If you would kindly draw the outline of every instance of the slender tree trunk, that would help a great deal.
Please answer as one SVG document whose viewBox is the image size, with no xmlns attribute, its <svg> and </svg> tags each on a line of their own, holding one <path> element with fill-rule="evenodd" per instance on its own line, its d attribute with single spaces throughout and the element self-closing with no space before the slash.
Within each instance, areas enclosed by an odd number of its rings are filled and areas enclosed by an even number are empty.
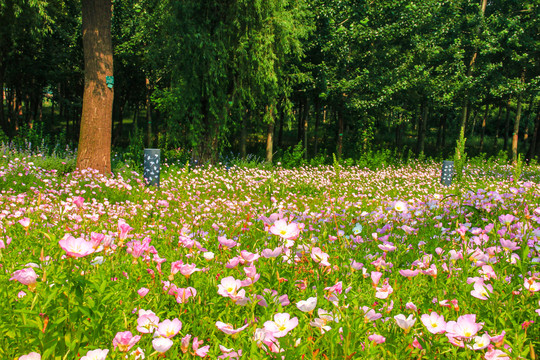
<svg viewBox="0 0 540 360">
<path fill-rule="evenodd" d="M 147 76 L 145 80 L 146 88 L 146 110 L 147 132 L 147 147 L 150 148 L 152 147 L 152 112 L 150 98 L 150 93 L 151 89 L 150 86 L 150 81 L 148 77 Z"/>
<path fill-rule="evenodd" d="M 531 160 L 537 156 L 536 151 L 537 153 L 537 149 L 540 149 L 540 146 L 537 147 L 537 142 L 540 142 L 540 136 L 539 132 L 540 124 L 540 103 L 537 110 L 537 115 L 536 117 L 534 129 L 530 143 L 530 146 L 527 154 L 527 160 Z"/>
<path fill-rule="evenodd" d="M 279 119 L 278 138 L 277 144 L 278 148 L 282 149 L 283 147 L 283 130 L 285 117 L 284 114 L 284 110 L 283 106 L 281 106 Z"/>
<path fill-rule="evenodd" d="M 504 151 L 507 151 L 508 138 L 509 133 L 510 115 L 510 99 L 508 99 L 508 101 L 506 105 L 506 116 L 504 134 L 504 142 L 503 147 Z"/>
<path fill-rule="evenodd" d="M 266 152 L 266 161 L 270 163 L 272 162 L 273 158 L 273 147 L 274 125 L 274 121 L 272 112 L 273 107 L 271 107 L 267 106 L 266 110 L 270 112 L 270 121 L 267 126 L 267 131 Z"/>
<path fill-rule="evenodd" d="M 82 0 L 82 26 L 85 69 L 85 79 L 83 99 L 83 103 L 77 160 L 77 169 L 93 168 L 104 174 L 110 174 L 111 170 L 112 105 L 114 95 L 113 88 L 108 87 L 106 81 L 108 76 L 113 77 L 113 57 L 111 35 L 111 27 L 112 7 L 111 0 Z"/>
<path fill-rule="evenodd" d="M 19 129 L 20 120 L 21 120 L 23 115 L 22 104 L 22 96 L 21 91 L 18 87 L 15 92 L 16 93 L 15 106 L 15 132 L 18 133 Z"/>
<path fill-rule="evenodd" d="M 465 129 L 469 114 L 469 103 L 468 92 L 466 92 L 464 97 L 462 109 L 461 129 L 461 133 L 465 135 Z M 467 70 L 467 77 L 471 77 L 474 69 L 475 64 L 478 54 L 478 48 L 475 46 L 474 51 Z M 487 0 L 481 0 L 481 7 L 480 14 L 483 19 L 485 11 L 487 4 Z M 478 26 L 477 31 L 477 35 L 480 35 L 482 27 Z"/>
<path fill-rule="evenodd" d="M 418 125 L 417 140 L 417 154 L 419 155 L 424 153 L 425 141 L 425 137 L 428 115 L 428 104 L 424 101 L 421 106 L 421 108 Z"/>
<path fill-rule="evenodd" d="M 502 102 L 499 106 L 498 114 L 497 118 L 495 122 L 496 126 L 496 131 L 494 139 L 494 144 L 493 148 L 496 149 L 498 145 L 498 141 L 499 137 L 500 129 L 502 126 L 501 120 L 502 118 L 502 112 L 503 106 Z"/>
<path fill-rule="evenodd" d="M 54 96 L 51 100 L 51 111 L 50 120 L 50 124 L 55 124 L 55 105 Z"/>
<path fill-rule="evenodd" d="M 4 68 L 3 64 L 0 59 L 0 113 L 0 130 L 1 130 L 5 133 L 7 133 L 7 126 L 4 109 L 5 96 L 4 87 Z"/>
<path fill-rule="evenodd" d="M 306 95 L 304 102 L 303 127 L 302 125 L 303 135 L 304 159 L 306 159 L 307 161 L 308 155 L 308 126 L 309 108 L 309 104 L 307 96 Z"/>
<path fill-rule="evenodd" d="M 443 123 L 445 119 L 446 115 L 442 115 L 439 119 L 438 131 L 437 138 L 436 147 L 438 151 L 442 151 L 443 130 Z"/>
<path fill-rule="evenodd" d="M 476 120 L 478 115 L 478 111 L 477 110 L 473 110 L 472 123 L 470 132 L 470 136 L 468 136 L 472 139 L 474 135 L 474 132 L 476 124 Z"/>
<path fill-rule="evenodd" d="M 534 96 L 531 96 L 531 98 L 529 104 L 527 108 L 526 117 L 525 115 L 524 120 L 526 125 L 524 137 L 524 144 L 526 148 L 529 142 L 529 135 L 531 128 L 531 126 L 534 126 L 531 121 L 531 116 L 533 112 L 534 104 Z"/>
<path fill-rule="evenodd" d="M 336 148 L 337 156 L 338 159 L 341 159 L 342 154 L 344 130 L 344 123 L 343 112 L 341 109 L 337 111 L 337 119 L 338 125 L 337 130 L 338 128 L 337 144 Z"/>
<path fill-rule="evenodd" d="M 398 119 L 398 121 L 395 127 L 394 135 L 395 139 L 395 147 L 398 148 L 400 147 L 401 127 L 402 113 L 400 112 Z"/>
<path fill-rule="evenodd" d="M 447 115 L 445 115 L 443 116 L 442 129 L 442 140 L 441 145 L 443 149 L 445 148 L 446 144 L 446 140 L 447 120 Z"/>
<path fill-rule="evenodd" d="M 314 151 L 313 156 L 316 157 L 318 153 L 318 143 L 319 139 L 318 136 L 320 120 L 321 115 L 320 106 L 320 100 L 318 96 L 316 96 L 315 101 L 315 118 L 314 139 Z"/>
<path fill-rule="evenodd" d="M 519 127 L 521 118 L 522 106 L 521 95 L 519 95 L 518 98 L 517 108 L 516 113 L 516 117 L 514 122 L 514 126 L 512 140 L 512 161 L 515 162 L 517 161 L 518 151 L 518 141 Z"/>
<path fill-rule="evenodd" d="M 488 115 L 489 111 L 489 104 L 486 104 L 485 112 L 482 120 L 481 131 L 480 150 L 480 152 L 482 152 L 484 144 L 484 140 L 486 125 Z"/>
<path fill-rule="evenodd" d="M 247 155 L 247 150 L 246 146 L 247 140 L 247 122 L 246 118 L 252 113 L 248 110 L 246 110 L 246 112 L 242 118 L 242 124 L 240 140 L 240 155 L 242 159 L 246 159 Z"/>
</svg>

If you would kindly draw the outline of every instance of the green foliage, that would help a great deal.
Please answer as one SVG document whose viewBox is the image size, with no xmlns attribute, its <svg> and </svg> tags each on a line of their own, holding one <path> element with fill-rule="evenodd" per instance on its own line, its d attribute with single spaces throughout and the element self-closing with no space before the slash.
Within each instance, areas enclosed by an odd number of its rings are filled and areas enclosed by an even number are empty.
<svg viewBox="0 0 540 360">
<path fill-rule="evenodd" d="M 454 163 L 455 179 L 457 183 L 461 183 L 463 178 L 463 174 L 467 160 L 467 154 L 465 151 L 465 147 L 466 139 L 462 131 L 458 140 L 456 144 L 454 159 Z"/>
<path fill-rule="evenodd" d="M 282 166 L 286 168 L 292 168 L 297 167 L 302 165 L 305 161 L 304 156 L 305 150 L 301 141 L 294 146 L 288 148 L 283 154 L 279 160 Z"/>
<path fill-rule="evenodd" d="M 515 162 L 513 162 L 513 169 L 512 167 L 513 173 L 513 181 L 516 186 L 519 180 L 523 172 L 523 166 L 524 164 L 521 157 L 521 154 L 518 154 L 517 158 Z"/>
<path fill-rule="evenodd" d="M 129 146 L 127 148 L 121 155 L 122 163 L 135 171 L 142 172 L 143 163 L 144 157 L 144 150 L 145 146 L 144 141 L 144 134 L 143 130 L 135 126 L 130 136 Z"/>
<path fill-rule="evenodd" d="M 372 170 L 381 169 L 391 165 L 397 165 L 399 162 L 399 157 L 397 151 L 392 151 L 389 149 L 383 149 L 376 151 L 372 150 L 362 153 L 361 157 L 356 161 L 357 165 L 363 168 L 368 168 Z"/>
</svg>

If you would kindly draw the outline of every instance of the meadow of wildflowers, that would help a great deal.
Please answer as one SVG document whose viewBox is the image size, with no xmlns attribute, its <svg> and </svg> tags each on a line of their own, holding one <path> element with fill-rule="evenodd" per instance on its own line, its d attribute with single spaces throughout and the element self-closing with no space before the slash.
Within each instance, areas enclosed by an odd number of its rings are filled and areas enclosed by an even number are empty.
<svg viewBox="0 0 540 360">
<path fill-rule="evenodd" d="M 37 168 L 29 158 L 5 159 L 0 165 L 0 317 L 0 359 L 200 359 L 532 359 L 540 357 L 540 173 L 537 166 L 517 182 L 504 167 L 470 167 L 462 183 L 446 187 L 439 185 L 440 163 L 419 163 L 373 171 L 356 167 L 301 167 L 291 170 L 276 168 L 267 170 L 232 167 L 165 168 L 160 189 L 148 188 L 141 177 L 135 173 L 105 177 L 87 170 L 63 175 Z"/>
</svg>

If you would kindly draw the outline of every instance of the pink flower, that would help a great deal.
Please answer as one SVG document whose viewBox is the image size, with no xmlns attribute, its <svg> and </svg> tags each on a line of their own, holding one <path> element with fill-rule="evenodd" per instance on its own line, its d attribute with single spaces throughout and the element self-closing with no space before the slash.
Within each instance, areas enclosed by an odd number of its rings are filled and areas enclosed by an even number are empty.
<svg viewBox="0 0 540 360">
<path fill-rule="evenodd" d="M 181 350 L 184 354 L 188 352 L 189 344 L 191 339 L 191 335 L 189 334 L 188 334 L 182 338 L 181 341 Z"/>
<path fill-rule="evenodd" d="M 371 334 L 373 335 L 368 336 L 368 339 L 376 344 L 380 344 L 385 342 L 386 340 L 386 338 L 380 335 L 376 334 Z"/>
<path fill-rule="evenodd" d="M 239 360 L 242 355 L 242 350 L 235 351 L 233 348 L 229 349 L 222 345 L 219 345 L 220 349 L 221 350 L 223 354 L 219 356 L 218 355 L 218 359 L 224 359 Z"/>
<path fill-rule="evenodd" d="M 277 338 L 285 336 L 291 330 L 295 328 L 298 324 L 298 317 L 290 318 L 290 314 L 286 313 L 278 313 L 274 315 L 274 321 L 266 321 L 264 324 L 264 329 L 269 332 L 271 332 L 273 336 Z"/>
<path fill-rule="evenodd" d="M 275 222 L 270 228 L 269 230 L 272 234 L 277 235 L 287 240 L 293 240 L 297 238 L 300 234 L 300 230 L 297 223 L 293 223 L 287 224 L 287 221 L 284 219 L 280 219 Z"/>
<path fill-rule="evenodd" d="M 318 263 L 323 266 L 330 266 L 330 264 L 328 261 L 329 255 L 321 250 L 319 247 L 316 247 L 312 249 L 311 254 L 311 258 L 317 263 Z"/>
<path fill-rule="evenodd" d="M 476 314 L 468 314 L 459 317 L 457 321 L 450 321 L 446 324 L 446 328 L 447 336 L 462 339 L 469 339 L 475 336 L 478 331 L 483 327 L 483 323 L 476 323 Z"/>
<path fill-rule="evenodd" d="M 18 221 L 24 228 L 28 228 L 30 225 L 31 221 L 30 219 L 25 217 L 25 218 L 22 219 Z"/>
<path fill-rule="evenodd" d="M 134 229 L 130 226 L 123 220 L 120 219 L 118 222 L 118 226 L 119 238 L 121 240 L 123 240 L 127 238 L 129 232 Z"/>
<path fill-rule="evenodd" d="M 196 336 L 193 341 L 193 345 L 192 346 L 194 353 L 194 355 L 205 358 L 203 357 L 207 356 L 207 354 L 210 348 L 210 346 L 209 345 L 199 348 L 200 344 L 201 346 L 203 342 L 201 339 L 200 342 Z"/>
<path fill-rule="evenodd" d="M 430 315 L 424 314 L 420 317 L 422 322 L 426 327 L 428 331 L 434 334 L 440 334 L 445 332 L 447 323 L 444 320 L 444 315 L 439 315 L 435 312 L 432 312 Z"/>
<path fill-rule="evenodd" d="M 405 202 L 401 201 L 396 201 L 394 205 L 394 209 L 398 212 L 407 212 L 407 204 Z"/>
<path fill-rule="evenodd" d="M 105 360 L 107 355 L 109 351 L 108 349 L 95 349 L 97 350 L 93 350 L 86 352 L 88 353 L 79 360 Z"/>
<path fill-rule="evenodd" d="M 182 264 L 179 266 L 179 270 L 181 274 L 187 277 L 188 277 L 193 273 L 197 271 L 200 271 L 200 269 L 196 268 L 196 265 L 194 264 Z"/>
<path fill-rule="evenodd" d="M 231 297 L 232 295 L 236 295 L 238 291 L 241 287 L 241 281 L 239 280 L 234 279 L 234 277 L 230 276 L 222 279 L 220 285 L 218 285 L 218 294 L 225 297 Z"/>
<path fill-rule="evenodd" d="M 175 296 L 177 303 L 186 303 L 189 298 L 191 297 L 195 297 L 197 293 L 196 289 L 192 287 L 187 287 L 189 288 L 176 288 Z"/>
<path fill-rule="evenodd" d="M 511 358 L 504 352 L 498 349 L 491 349 L 486 352 L 485 357 L 486 360 L 510 360 Z"/>
<path fill-rule="evenodd" d="M 159 321 L 159 317 L 156 316 L 155 313 L 150 310 L 146 311 L 140 308 L 139 312 L 139 316 L 137 320 L 137 330 L 141 333 L 153 333 L 158 327 Z"/>
<path fill-rule="evenodd" d="M 385 299 L 393 292 L 393 288 L 386 282 L 380 287 L 377 287 L 375 297 L 381 299 Z"/>
<path fill-rule="evenodd" d="M 472 345 L 467 345 L 467 347 L 472 349 L 475 350 L 481 350 L 487 348 L 490 343 L 490 336 L 486 333 L 481 336 L 476 336 L 474 339 L 474 344 Z"/>
<path fill-rule="evenodd" d="M 470 292 L 472 296 L 482 300 L 487 300 L 489 297 L 489 293 L 493 293 L 493 289 L 492 285 L 488 284 L 483 284 L 478 282 L 474 282 L 474 288 L 475 289 Z"/>
<path fill-rule="evenodd" d="M 540 291 L 540 282 L 536 282 L 533 277 L 528 279 L 526 278 L 524 282 L 524 284 L 525 288 L 531 292 L 535 292 Z"/>
<path fill-rule="evenodd" d="M 407 302 L 406 305 L 406 309 L 412 310 L 412 311 L 416 312 L 417 310 L 417 308 L 415 304 L 411 302 Z"/>
<path fill-rule="evenodd" d="M 75 238 L 67 233 L 59 242 L 60 247 L 65 250 L 68 256 L 75 257 L 83 257 L 93 253 L 95 250 L 91 243 L 81 238 Z"/>
<path fill-rule="evenodd" d="M 148 294 L 149 290 L 148 288 L 143 287 L 141 288 L 137 291 L 137 292 L 140 297 L 144 297 Z"/>
<path fill-rule="evenodd" d="M 376 311 L 367 307 L 368 306 L 363 306 L 362 309 L 364 312 L 364 320 L 365 322 L 378 320 L 378 319 L 382 318 L 382 314 L 380 313 L 376 313 Z"/>
<path fill-rule="evenodd" d="M 509 214 L 505 214 L 507 215 L 500 215 L 499 217 L 499 221 L 504 225 L 508 225 L 513 221 L 516 219 L 513 215 Z"/>
<path fill-rule="evenodd" d="M 298 301 L 296 305 L 298 309 L 304 312 L 309 312 L 313 311 L 317 304 L 317 297 L 311 297 L 309 298 L 304 301 L 305 300 Z"/>
<path fill-rule="evenodd" d="M 20 358 L 19 356 L 19 360 L 41 360 L 41 356 L 40 354 L 35 352 L 32 352 L 26 355 L 22 355 Z"/>
<path fill-rule="evenodd" d="M 394 316 L 394 318 L 398 326 L 402 328 L 407 333 L 410 331 L 411 327 L 415 324 L 416 320 L 412 314 L 405 318 L 405 315 L 401 314 Z"/>
<path fill-rule="evenodd" d="M 418 270 L 410 270 L 407 269 L 403 270 L 399 270 L 399 272 L 402 276 L 407 277 L 414 277 L 418 275 L 420 271 Z"/>
<path fill-rule="evenodd" d="M 27 268 L 20 270 L 18 270 L 13 273 L 11 278 L 8 280 L 15 280 L 25 285 L 31 285 L 37 282 L 38 277 L 33 268 L 29 267 L 31 268 Z"/>
<path fill-rule="evenodd" d="M 169 350 L 172 346 L 173 345 L 173 341 L 168 338 L 163 337 L 159 337 L 152 340 L 152 345 L 153 347 L 157 352 L 164 353 Z"/>
<path fill-rule="evenodd" d="M 166 337 L 167 338 L 171 338 L 175 336 L 182 328 L 182 322 L 178 319 L 176 318 L 172 320 L 165 320 L 159 324 L 157 329 L 156 332 L 156 336 Z"/>
<path fill-rule="evenodd" d="M 506 332 L 503 330 L 501 334 L 492 336 L 490 337 L 490 341 L 497 346 L 502 346 Z M 539 303 L 540 305 L 540 302 Z"/>
<path fill-rule="evenodd" d="M 218 236 L 218 241 L 220 245 L 221 246 L 227 248 L 231 248 L 237 245 L 237 242 L 233 240 L 229 239 L 228 239 L 224 236 Z"/>
<path fill-rule="evenodd" d="M 246 324 L 240 328 L 234 329 L 232 325 L 228 323 L 224 323 L 219 321 L 218 320 L 215 324 L 217 328 L 226 334 L 233 335 L 245 329 L 250 324 Z"/>
<path fill-rule="evenodd" d="M 270 351 L 275 353 L 280 352 L 279 341 L 274 337 L 272 332 L 268 331 L 265 329 L 257 328 L 254 333 L 253 337 L 258 346 L 265 349 L 267 345 Z"/>
<path fill-rule="evenodd" d="M 133 336 L 133 334 L 129 331 L 125 331 L 127 332 L 118 332 L 113 340 L 113 345 L 115 349 L 118 347 L 119 351 L 126 352 L 130 349 L 141 339 L 141 335 Z"/>
<path fill-rule="evenodd" d="M 244 250 L 243 249 L 240 253 L 241 256 L 239 260 L 243 264 L 247 262 L 249 264 L 250 264 L 258 260 L 260 256 L 258 253 L 252 253 L 248 251 Z"/>
<path fill-rule="evenodd" d="M 500 239 L 500 242 L 501 246 L 505 252 L 509 252 L 520 249 L 519 245 L 518 247 L 517 244 L 517 243 L 510 240 Z"/>
<path fill-rule="evenodd" d="M 79 208 L 83 207 L 84 201 L 85 199 L 83 197 L 79 196 L 74 196 L 72 200 L 75 205 Z"/>
<path fill-rule="evenodd" d="M 282 252 L 282 248 L 280 247 L 278 247 L 274 249 L 265 249 L 261 252 L 261 256 L 262 256 L 265 258 L 275 258 L 281 254 Z"/>
<path fill-rule="evenodd" d="M 371 278 L 373 285 L 377 286 L 379 282 L 381 277 L 382 277 L 382 273 L 377 271 L 373 271 L 370 276 L 371 276 Z"/>
</svg>

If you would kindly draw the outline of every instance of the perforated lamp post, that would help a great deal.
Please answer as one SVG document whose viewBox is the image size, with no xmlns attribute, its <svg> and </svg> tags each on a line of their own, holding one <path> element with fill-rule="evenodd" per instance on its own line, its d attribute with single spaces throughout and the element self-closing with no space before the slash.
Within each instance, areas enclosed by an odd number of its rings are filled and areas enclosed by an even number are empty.
<svg viewBox="0 0 540 360">
<path fill-rule="evenodd" d="M 146 179 L 149 186 L 157 186 L 159 189 L 160 179 L 160 149 L 144 149 L 144 165 L 143 163 L 144 171 L 144 178 Z"/>
<path fill-rule="evenodd" d="M 441 184 L 446 186 L 450 186 L 451 185 L 454 172 L 454 161 L 444 160 L 446 161 L 443 161 L 441 177 Z"/>
</svg>

